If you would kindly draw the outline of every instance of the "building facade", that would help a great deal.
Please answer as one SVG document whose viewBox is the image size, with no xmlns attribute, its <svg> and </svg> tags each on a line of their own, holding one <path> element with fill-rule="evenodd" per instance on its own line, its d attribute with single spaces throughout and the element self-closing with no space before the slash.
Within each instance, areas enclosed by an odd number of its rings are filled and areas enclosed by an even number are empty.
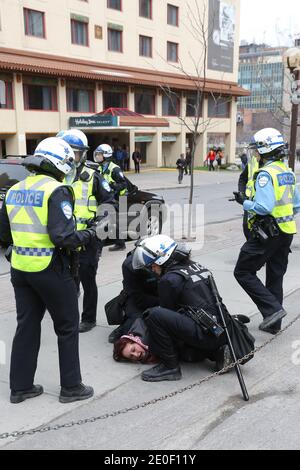
<svg viewBox="0 0 300 470">
<path fill-rule="evenodd" d="M 141 150 L 145 163 L 152 166 L 173 166 L 181 153 L 185 153 L 189 145 L 195 115 L 196 91 L 201 91 L 200 121 L 196 155 L 198 164 L 206 157 L 208 145 L 223 145 L 228 162 L 233 161 L 235 156 L 237 100 L 239 96 L 247 96 L 248 92 L 237 86 L 240 0 L 0 0 L 0 155 L 30 154 L 41 139 L 55 135 L 60 130 L 75 126 L 87 133 L 92 149 L 104 142 L 116 146 L 126 146 L 131 154 L 136 147 Z M 107 120 L 97 114 L 109 108 L 123 110 L 122 117 Z M 195 35 L 195 29 L 209 30 L 207 48 L 203 48 L 200 34 Z M 126 108 L 132 113 L 123 113 Z"/>
<path fill-rule="evenodd" d="M 284 134 L 286 140 L 289 141 L 290 131 L 291 93 L 291 75 L 285 64 L 284 55 L 288 48 L 284 47 L 270 47 L 264 44 L 248 44 L 240 47 L 239 81 L 239 85 L 251 92 L 249 96 L 239 98 L 238 103 L 237 128 L 237 140 L 243 147 L 243 143 L 248 141 L 251 135 L 264 127 L 274 127 Z"/>
</svg>

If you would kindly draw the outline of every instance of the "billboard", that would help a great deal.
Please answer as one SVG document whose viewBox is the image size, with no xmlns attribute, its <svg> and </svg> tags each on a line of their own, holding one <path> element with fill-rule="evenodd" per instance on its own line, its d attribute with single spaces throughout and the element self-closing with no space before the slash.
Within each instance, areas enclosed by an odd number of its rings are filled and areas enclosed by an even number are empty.
<svg viewBox="0 0 300 470">
<path fill-rule="evenodd" d="M 234 5 L 222 0 L 209 0 L 209 12 L 208 45 L 208 69 L 212 70 L 233 73 L 234 57 L 235 33 L 236 17 L 236 9 Z"/>
</svg>

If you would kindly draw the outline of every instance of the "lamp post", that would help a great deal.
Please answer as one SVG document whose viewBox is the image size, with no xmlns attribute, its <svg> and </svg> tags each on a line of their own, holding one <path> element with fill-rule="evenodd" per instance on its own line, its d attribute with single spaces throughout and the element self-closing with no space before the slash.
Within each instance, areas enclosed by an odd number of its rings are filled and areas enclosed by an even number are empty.
<svg viewBox="0 0 300 470">
<path fill-rule="evenodd" d="M 300 100 L 300 48 L 295 47 L 291 49 L 287 50 L 284 56 L 288 67 L 292 76 L 292 95 L 291 99 L 292 103 L 291 120 L 290 148 L 290 152 L 289 165 L 294 172 L 295 167 L 296 153 L 297 134 L 298 122 L 298 115 Z"/>
</svg>

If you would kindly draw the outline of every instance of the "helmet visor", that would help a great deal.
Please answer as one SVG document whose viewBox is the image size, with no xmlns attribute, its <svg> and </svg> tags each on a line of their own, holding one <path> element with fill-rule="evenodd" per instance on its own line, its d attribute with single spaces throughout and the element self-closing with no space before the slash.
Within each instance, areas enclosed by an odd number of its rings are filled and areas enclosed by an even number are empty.
<svg viewBox="0 0 300 470">
<path fill-rule="evenodd" d="M 64 180 L 67 185 L 72 185 L 75 180 L 77 171 L 76 170 L 76 166 L 74 165 L 69 173 L 65 176 Z"/>
<path fill-rule="evenodd" d="M 102 163 L 104 160 L 104 156 L 103 152 L 97 151 L 95 151 L 93 155 L 94 162 L 98 163 Z"/>
<path fill-rule="evenodd" d="M 142 246 L 138 246 L 135 250 L 133 255 L 132 262 L 132 266 L 134 270 L 140 270 L 144 268 L 148 267 L 155 263 L 155 257 L 153 256 L 145 250 Z"/>
<path fill-rule="evenodd" d="M 87 150 L 83 150 L 73 149 L 75 157 L 75 161 L 76 167 L 78 167 L 83 163 L 86 161 L 87 157 Z"/>
</svg>

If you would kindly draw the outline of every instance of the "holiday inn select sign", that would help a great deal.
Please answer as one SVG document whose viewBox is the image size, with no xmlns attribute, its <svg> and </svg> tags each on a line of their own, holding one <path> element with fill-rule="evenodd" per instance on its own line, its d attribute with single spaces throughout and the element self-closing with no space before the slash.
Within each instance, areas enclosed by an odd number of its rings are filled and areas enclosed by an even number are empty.
<svg viewBox="0 0 300 470">
<path fill-rule="evenodd" d="M 103 115 L 95 116 L 91 116 L 71 117 L 69 120 L 69 128 L 92 128 L 115 127 L 119 127 L 119 119 L 117 116 Z"/>
</svg>

